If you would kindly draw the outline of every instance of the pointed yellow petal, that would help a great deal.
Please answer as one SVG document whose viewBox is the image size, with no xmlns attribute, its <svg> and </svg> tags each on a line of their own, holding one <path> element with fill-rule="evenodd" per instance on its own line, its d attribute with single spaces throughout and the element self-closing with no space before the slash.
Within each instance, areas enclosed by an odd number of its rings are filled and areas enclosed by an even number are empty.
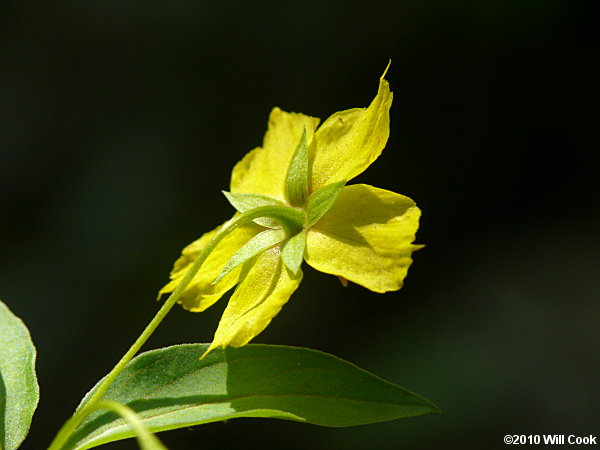
<svg viewBox="0 0 600 450">
<path fill-rule="evenodd" d="M 288 167 L 304 129 L 306 129 L 306 137 L 309 144 L 313 137 L 315 129 L 319 123 L 319 119 L 297 113 L 291 113 L 285 112 L 278 108 L 274 108 L 271 112 L 269 118 L 268 129 L 263 142 L 263 147 L 254 149 L 243 158 L 233 169 L 231 180 L 231 193 L 243 193 L 262 194 L 285 200 L 285 179 Z"/>
<path fill-rule="evenodd" d="M 348 181 L 364 171 L 381 153 L 387 141 L 389 134 L 389 111 L 392 101 L 392 96 L 388 82 L 381 77 L 379 85 L 378 93 L 368 108 L 357 108 L 338 112 L 329 117 L 316 132 L 316 149 L 314 154 L 308 156 L 312 165 L 310 193 L 325 185 L 339 181 Z"/>
<path fill-rule="evenodd" d="M 411 253 L 421 247 L 412 244 L 418 227 L 420 211 L 411 199 L 396 193 L 366 185 L 359 184 L 345 187 L 332 208 L 307 234 L 306 253 L 306 262 L 319 271 L 339 276 L 379 293 L 400 289 L 409 267 L 412 262 Z"/>
<path fill-rule="evenodd" d="M 262 253 L 243 278 L 230 300 L 220 322 L 212 343 L 206 353 L 218 347 L 224 347 L 231 346 L 236 347 L 243 346 L 265 329 L 272 319 L 276 316 L 300 283 L 302 276 L 301 271 L 295 276 L 283 265 L 280 254 L 280 245 Z"/>
<path fill-rule="evenodd" d="M 178 302 L 182 304 L 184 308 L 196 312 L 203 311 L 213 304 L 226 292 L 239 282 L 241 266 L 233 270 L 216 283 L 212 282 L 218 277 L 226 263 L 239 249 L 243 245 L 265 228 L 251 223 L 235 229 L 219 243 L 204 263 L 198 273 L 184 291 Z M 177 286 L 194 261 L 198 254 L 213 237 L 220 227 L 206 234 L 183 249 L 181 257 L 176 262 L 170 275 L 171 281 L 160 290 L 159 297 L 163 294 L 172 292 Z"/>
</svg>

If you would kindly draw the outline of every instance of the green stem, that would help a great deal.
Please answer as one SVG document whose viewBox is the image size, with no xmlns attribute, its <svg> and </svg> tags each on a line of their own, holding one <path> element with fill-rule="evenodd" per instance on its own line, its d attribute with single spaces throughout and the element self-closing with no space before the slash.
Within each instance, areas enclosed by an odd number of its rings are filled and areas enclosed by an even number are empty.
<svg viewBox="0 0 600 450">
<path fill-rule="evenodd" d="M 136 414 L 134 410 L 127 406 L 118 402 L 109 400 L 100 400 L 95 406 L 95 410 L 104 409 L 111 410 L 127 421 L 136 434 L 136 435 L 140 449 L 167 450 L 167 449 L 154 434 L 149 431 L 144 425 L 140 417 Z"/>
<path fill-rule="evenodd" d="M 260 217 L 268 217 L 276 220 L 285 227 L 289 223 L 298 219 L 298 211 L 288 207 L 272 206 L 264 206 L 253 209 L 235 217 L 224 224 L 206 246 L 202 249 L 176 289 L 170 295 L 154 317 L 134 343 L 105 378 L 104 377 L 92 395 L 78 409 L 75 413 L 63 426 L 51 444 L 48 450 L 61 450 L 73 432 L 89 413 L 115 379 L 137 353 L 155 330 L 180 297 L 218 243 L 236 228 Z"/>
</svg>

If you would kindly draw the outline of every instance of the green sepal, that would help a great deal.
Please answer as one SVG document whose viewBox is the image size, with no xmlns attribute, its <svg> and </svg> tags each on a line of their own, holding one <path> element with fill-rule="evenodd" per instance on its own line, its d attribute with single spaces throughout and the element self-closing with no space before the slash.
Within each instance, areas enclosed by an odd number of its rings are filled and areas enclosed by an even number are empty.
<svg viewBox="0 0 600 450">
<path fill-rule="evenodd" d="M 306 238 L 306 231 L 302 229 L 302 231 L 290 238 L 284 245 L 281 254 L 283 262 L 288 269 L 295 275 L 297 275 L 303 260 Z"/>
<path fill-rule="evenodd" d="M 307 206 L 307 218 L 305 226 L 310 227 L 319 221 L 332 207 L 345 184 L 345 181 L 339 181 L 322 187 L 310 195 Z"/>
<path fill-rule="evenodd" d="M 218 276 L 213 283 L 216 283 L 237 267 L 265 250 L 285 239 L 285 231 L 278 229 L 273 230 L 271 229 L 262 232 L 258 234 L 241 247 L 227 262 Z"/>
<path fill-rule="evenodd" d="M 276 224 L 282 227 L 289 237 L 295 234 L 302 229 L 305 221 L 305 216 L 304 212 L 294 208 L 283 206 L 261 206 L 240 214 L 239 216 L 236 216 L 224 225 L 220 232 L 227 230 L 227 234 L 235 227 L 254 220 L 262 218 L 266 218 L 273 219 Z"/>
<path fill-rule="evenodd" d="M 222 192 L 230 203 L 238 212 L 242 213 L 263 206 L 285 206 L 283 202 L 276 198 L 260 194 L 242 193 L 234 193 L 223 191 Z M 273 219 L 267 218 L 259 218 L 254 220 L 257 224 L 271 228 L 274 228 L 277 224 Z"/>
<path fill-rule="evenodd" d="M 288 168 L 285 181 L 285 193 L 287 201 L 293 206 L 301 206 L 305 204 L 308 194 L 308 178 L 309 174 L 308 147 L 306 136 L 306 129 L 304 129 Z"/>
<path fill-rule="evenodd" d="M 18 317 L 14 315 L 4 303 L 0 301 L 0 449 L 7 450 L 14 450 L 18 448 L 28 433 L 33 415 L 39 400 L 39 389 L 35 369 L 36 351 L 29 332 L 26 326 Z"/>
</svg>

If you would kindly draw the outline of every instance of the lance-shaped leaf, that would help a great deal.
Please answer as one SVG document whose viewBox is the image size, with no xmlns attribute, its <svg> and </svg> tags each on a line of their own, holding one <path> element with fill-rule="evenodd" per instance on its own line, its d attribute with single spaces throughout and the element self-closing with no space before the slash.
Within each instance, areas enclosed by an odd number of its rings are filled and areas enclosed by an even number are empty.
<svg viewBox="0 0 600 450">
<path fill-rule="evenodd" d="M 35 363 L 36 351 L 27 328 L 23 322 L 9 310 L 7 306 L 0 301 L 0 449 L 11 450 L 17 449 L 27 435 L 33 415 L 39 401 L 39 389 L 35 369 Z"/>
<path fill-rule="evenodd" d="M 208 348 L 208 344 L 186 344 L 146 352 L 132 360 L 107 391 L 103 398 L 119 402 L 134 410 L 148 429 L 155 432 L 241 417 L 257 417 L 285 419 L 332 427 L 343 427 L 396 419 L 440 411 L 431 402 L 405 389 L 384 380 L 334 356 L 309 349 L 279 346 L 249 345 L 239 348 L 216 349 L 202 360 L 198 359 Z M 104 443 L 135 436 L 133 430 L 125 421 L 110 413 L 96 413 L 87 418 L 75 431 L 64 448 L 73 450 L 88 449 Z"/>
</svg>

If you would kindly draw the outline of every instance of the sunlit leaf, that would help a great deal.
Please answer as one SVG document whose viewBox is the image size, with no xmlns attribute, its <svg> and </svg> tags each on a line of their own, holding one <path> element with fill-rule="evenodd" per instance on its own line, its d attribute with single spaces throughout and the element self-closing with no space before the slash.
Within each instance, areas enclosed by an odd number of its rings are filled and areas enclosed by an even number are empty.
<svg viewBox="0 0 600 450">
<path fill-rule="evenodd" d="M 407 390 L 384 380 L 334 356 L 309 349 L 279 346 L 249 345 L 239 348 L 217 349 L 200 361 L 199 357 L 208 348 L 208 344 L 186 344 L 147 352 L 134 359 L 119 376 L 103 397 L 125 404 L 137 413 L 148 430 L 155 432 L 241 417 L 256 417 L 286 419 L 326 426 L 337 427 L 351 426 L 424 414 L 438 411 L 437 407 L 430 402 Z M 134 436 L 132 429 L 124 420 L 108 413 L 98 413 L 91 416 L 76 429 L 65 449 L 86 449 L 108 442 Z"/>
<path fill-rule="evenodd" d="M 0 301 L 0 448 L 7 450 L 15 450 L 25 438 L 29 430 L 30 424 L 39 399 L 39 389 L 35 369 L 36 351 L 27 328 L 23 322 L 9 310 L 7 306 Z"/>
</svg>

